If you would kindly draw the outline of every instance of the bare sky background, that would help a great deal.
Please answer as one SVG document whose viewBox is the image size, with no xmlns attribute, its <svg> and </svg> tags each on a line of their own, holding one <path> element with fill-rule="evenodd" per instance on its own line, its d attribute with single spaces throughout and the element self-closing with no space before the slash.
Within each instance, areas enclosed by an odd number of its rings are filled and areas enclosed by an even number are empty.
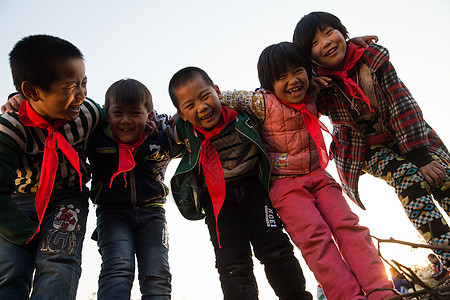
<svg viewBox="0 0 450 300">
<path fill-rule="evenodd" d="M 3 100 L 14 90 L 9 68 L 8 54 L 16 42 L 24 36 L 43 33 L 58 36 L 74 43 L 85 55 L 89 97 L 103 105 L 105 91 L 115 81 L 122 78 L 135 78 L 147 85 L 153 95 L 155 109 L 159 112 L 171 114 L 175 112 L 168 95 L 167 88 L 171 76 L 181 68 L 191 65 L 203 68 L 222 89 L 253 89 L 259 86 L 257 76 L 256 63 L 260 53 L 268 45 L 282 41 L 291 41 L 295 25 L 302 16 L 312 11 L 328 11 L 338 16 L 347 28 L 351 37 L 375 33 L 380 39 L 379 43 L 389 49 L 391 58 L 399 76 L 406 84 L 423 110 L 425 118 L 449 147 L 450 139 L 449 125 L 450 37 L 447 31 L 450 26 L 450 2 L 443 0 L 415 1 L 333 1 L 329 0 L 315 1 L 281 0 L 231 1 L 136 1 L 102 1 L 1 0 L 0 5 L 0 89 Z M 170 240 L 170 261 L 173 278 L 173 299 L 200 300 L 222 299 L 222 294 L 214 260 L 213 248 L 203 220 L 194 222 L 183 219 L 170 196 L 166 206 Z M 417 233 L 408 220 L 393 190 L 381 181 L 367 175 L 360 179 L 360 193 L 367 210 L 363 211 L 352 204 L 352 209 L 361 217 L 361 224 L 369 227 L 375 236 L 383 238 L 392 237 L 413 242 L 420 241 Z M 89 238 L 95 227 L 95 207 L 91 208 L 83 255 L 83 270 L 77 299 L 89 299 L 96 290 L 101 261 L 96 244 Z M 427 251 L 410 250 L 407 246 L 382 246 L 382 253 L 389 259 L 394 258 L 406 265 L 426 264 Z M 275 299 L 259 262 L 255 260 L 255 271 L 260 289 L 260 300 Z M 316 280 L 302 260 L 300 252 L 295 250 L 307 278 L 307 287 L 315 296 Z M 167 185 L 179 161 L 174 161 L 167 172 Z M 139 299 L 138 285 L 135 281 L 132 298 Z M 334 165 L 332 162 L 327 169 L 338 180 Z"/>
</svg>

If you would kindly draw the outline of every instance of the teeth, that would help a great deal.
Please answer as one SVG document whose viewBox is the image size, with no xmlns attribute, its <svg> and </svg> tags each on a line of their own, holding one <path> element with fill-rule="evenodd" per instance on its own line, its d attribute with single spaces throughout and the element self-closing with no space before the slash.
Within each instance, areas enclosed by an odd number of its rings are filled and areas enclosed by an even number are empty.
<svg viewBox="0 0 450 300">
<path fill-rule="evenodd" d="M 293 93 L 294 92 L 301 91 L 302 88 L 301 87 L 298 87 L 288 90 L 288 93 Z"/>
<path fill-rule="evenodd" d="M 327 56 L 328 56 L 335 52 L 336 50 L 336 48 L 333 48 L 327 52 L 326 55 Z"/>
<path fill-rule="evenodd" d="M 204 120 L 208 118 L 212 115 L 212 112 L 207 115 L 199 119 Z"/>
</svg>

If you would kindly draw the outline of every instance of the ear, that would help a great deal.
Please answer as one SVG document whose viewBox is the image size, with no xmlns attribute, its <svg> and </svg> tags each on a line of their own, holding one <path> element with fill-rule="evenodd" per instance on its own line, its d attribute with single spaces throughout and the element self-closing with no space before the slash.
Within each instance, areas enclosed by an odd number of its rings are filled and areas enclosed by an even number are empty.
<svg viewBox="0 0 450 300">
<path fill-rule="evenodd" d="M 177 109 L 177 112 L 180 117 L 185 121 L 189 121 L 187 119 L 179 109 Z"/>
<path fill-rule="evenodd" d="M 154 113 L 153 109 L 148 115 L 147 119 L 147 123 L 150 124 L 151 120 L 152 121 Z"/>
<path fill-rule="evenodd" d="M 38 101 L 40 100 L 39 96 L 39 92 L 35 86 L 30 82 L 28 81 L 24 81 L 23 83 L 22 81 L 21 88 L 23 93 L 26 98 L 31 101 Z"/>
<path fill-rule="evenodd" d="M 218 96 L 219 100 L 222 100 L 222 97 L 221 92 L 218 86 L 219 85 L 215 85 L 215 90 Z"/>
</svg>

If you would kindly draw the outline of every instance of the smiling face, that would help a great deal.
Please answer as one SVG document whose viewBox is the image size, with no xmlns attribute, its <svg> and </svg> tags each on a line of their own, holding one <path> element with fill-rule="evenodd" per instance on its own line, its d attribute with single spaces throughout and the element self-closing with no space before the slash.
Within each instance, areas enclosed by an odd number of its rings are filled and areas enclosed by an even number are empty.
<svg viewBox="0 0 450 300">
<path fill-rule="evenodd" d="M 112 97 L 109 101 L 109 106 L 107 112 L 107 121 L 109 122 L 111 130 L 115 138 L 119 140 L 121 143 L 132 144 L 138 140 L 147 127 L 148 122 L 150 122 L 153 116 L 153 111 L 148 112 L 144 103 L 140 103 L 140 105 L 133 106 L 120 104 Z"/>
<path fill-rule="evenodd" d="M 317 65 L 323 68 L 337 70 L 341 70 L 345 61 L 346 51 L 347 47 L 345 38 L 339 30 L 333 28 L 328 26 L 322 30 L 318 29 L 312 42 L 311 58 Z"/>
<path fill-rule="evenodd" d="M 174 94 L 178 104 L 178 112 L 180 116 L 184 121 L 188 121 L 195 126 L 207 129 L 211 129 L 215 127 L 219 120 L 222 112 L 222 107 L 219 99 L 220 91 L 218 87 L 209 85 L 199 76 L 195 76 L 192 80 L 187 81 L 186 84 L 180 86 L 175 89 Z"/>
<path fill-rule="evenodd" d="M 275 81 L 273 85 L 273 92 L 278 98 L 290 103 L 296 104 L 303 101 L 308 89 L 309 85 L 309 81 L 307 72 L 304 67 L 299 67 L 289 66 L 285 72 L 281 73 Z"/>
<path fill-rule="evenodd" d="M 51 123 L 57 120 L 75 120 L 79 115 L 81 104 L 85 100 L 87 93 L 87 79 L 85 75 L 85 66 L 84 61 L 80 58 L 73 58 L 67 60 L 56 67 L 59 79 L 52 83 L 47 91 L 35 87 L 32 99 L 30 99 L 30 104 L 35 111 Z"/>
</svg>

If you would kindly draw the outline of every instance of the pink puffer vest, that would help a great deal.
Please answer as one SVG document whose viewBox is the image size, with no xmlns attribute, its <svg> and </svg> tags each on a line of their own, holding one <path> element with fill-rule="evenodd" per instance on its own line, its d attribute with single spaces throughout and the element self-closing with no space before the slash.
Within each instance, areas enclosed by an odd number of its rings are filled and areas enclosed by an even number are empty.
<svg viewBox="0 0 450 300">
<path fill-rule="evenodd" d="M 262 138 L 267 150 L 272 166 L 272 175 L 296 175 L 307 174 L 320 167 L 318 152 L 313 140 L 310 137 L 305 127 L 302 114 L 287 106 L 282 104 L 273 94 L 265 94 L 266 117 L 262 127 Z M 316 115 L 315 98 L 306 103 L 308 109 Z"/>
</svg>

